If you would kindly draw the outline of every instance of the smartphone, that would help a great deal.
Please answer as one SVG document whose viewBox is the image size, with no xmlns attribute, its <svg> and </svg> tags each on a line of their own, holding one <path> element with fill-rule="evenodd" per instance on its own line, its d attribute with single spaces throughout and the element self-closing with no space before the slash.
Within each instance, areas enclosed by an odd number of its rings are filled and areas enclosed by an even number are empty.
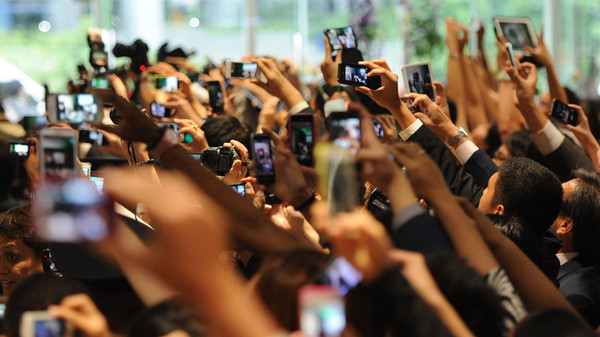
<svg viewBox="0 0 600 337">
<path fill-rule="evenodd" d="M 95 77 L 90 80 L 90 87 L 93 89 L 109 89 L 110 87 L 110 83 L 108 79 L 106 78 L 101 78 Z"/>
<path fill-rule="evenodd" d="M 82 162 L 81 164 L 84 175 L 88 177 L 89 179 L 91 176 L 91 167 L 92 169 L 91 163 L 87 162 Z"/>
<path fill-rule="evenodd" d="M 66 123 L 70 124 L 93 123 L 98 123 L 102 120 L 103 114 L 103 104 L 102 100 L 90 94 L 53 94 L 48 96 L 47 104 L 48 118 L 52 123 Z"/>
<path fill-rule="evenodd" d="M 80 143 L 84 143 L 95 144 L 99 146 L 107 146 L 108 142 L 102 133 L 96 130 L 89 130 L 81 129 L 83 130 L 79 130 L 79 141 Z"/>
<path fill-rule="evenodd" d="M 537 35 L 536 34 L 531 19 L 526 17 L 495 17 L 493 19 L 494 29 L 497 36 L 500 31 L 507 41 L 511 43 L 515 52 L 523 52 L 525 55 L 524 46 L 530 46 L 534 48 L 538 45 Z"/>
<path fill-rule="evenodd" d="M 109 114 L 110 120 L 114 123 L 112 124 L 118 125 L 122 119 L 123 118 L 116 108 L 112 107 Z"/>
<path fill-rule="evenodd" d="M 560 100 L 554 99 L 552 105 L 551 111 L 551 115 L 560 121 L 565 124 L 569 124 L 575 126 L 578 124 L 578 113 L 575 109 L 570 107 L 566 104 Z"/>
<path fill-rule="evenodd" d="M 38 215 L 36 221 L 36 227 L 41 238 L 49 242 L 70 243 L 97 242 L 106 238 L 112 230 L 113 203 L 99 191 L 89 178 L 73 178 L 61 182 L 45 184 L 38 191 L 37 197 L 34 202 L 34 208 Z"/>
<path fill-rule="evenodd" d="M 362 273 L 355 268 L 343 257 L 335 257 L 330 261 L 325 269 L 319 273 L 316 278 L 318 284 L 329 285 L 336 291 L 339 296 L 344 296 L 352 289 L 356 287 L 363 279 Z"/>
<path fill-rule="evenodd" d="M 179 79 L 175 76 L 156 75 L 153 77 L 154 85 L 155 89 L 167 92 L 172 92 L 181 91 L 182 89 L 179 83 Z"/>
<path fill-rule="evenodd" d="M 315 124 L 314 115 L 310 113 L 304 113 L 300 114 L 294 114 L 289 116 L 288 125 L 288 134 L 291 135 L 291 150 L 300 164 L 304 166 L 312 167 L 314 162 L 313 155 L 315 135 Z"/>
<path fill-rule="evenodd" d="M 372 119 L 372 122 L 375 133 L 379 139 L 384 137 L 384 133 L 383 129 L 381 125 L 376 119 Z"/>
<path fill-rule="evenodd" d="M 162 127 L 161 128 L 166 126 L 167 127 L 171 128 L 178 134 L 180 142 L 184 141 L 184 135 L 180 133 L 180 127 L 178 124 L 174 123 L 165 123 L 161 122 L 156 124 L 160 127 Z"/>
<path fill-rule="evenodd" d="M 73 326 L 67 323 L 63 320 L 50 315 L 47 311 L 27 311 L 22 314 L 20 324 L 20 337 L 72 337 L 74 331 Z"/>
<path fill-rule="evenodd" d="M 379 189 L 375 188 L 371 192 L 368 199 L 366 208 L 370 211 L 373 216 L 379 221 L 388 229 L 390 228 L 394 213 L 391 207 L 391 204 L 389 200 L 386 195 L 382 193 Z"/>
<path fill-rule="evenodd" d="M 357 40 L 352 27 L 350 26 L 340 28 L 333 28 L 325 29 L 324 33 L 328 40 L 330 47 L 332 57 L 335 61 L 335 59 L 340 50 L 345 49 L 357 48 Z"/>
<path fill-rule="evenodd" d="M 300 329 L 305 337 L 337 337 L 341 336 L 346 324 L 345 313 L 345 304 L 343 298 L 339 296 L 331 286 L 323 285 L 307 285 L 300 288 L 298 295 Z"/>
<path fill-rule="evenodd" d="M 506 47 L 506 51 L 508 55 L 511 65 L 515 68 L 517 68 L 517 64 L 513 48 L 512 43 L 508 42 L 506 42 L 505 47 Z"/>
<path fill-rule="evenodd" d="M 26 116 L 22 118 L 21 124 L 25 130 L 25 131 L 29 132 L 38 131 L 46 127 L 47 120 L 46 116 Z"/>
<path fill-rule="evenodd" d="M 428 62 L 421 63 L 417 63 L 407 65 L 403 65 L 401 69 L 403 75 L 405 88 L 412 93 L 426 94 L 433 102 L 436 102 L 437 93 L 434 84 L 430 63 Z"/>
<path fill-rule="evenodd" d="M 253 79 L 257 79 L 262 82 L 266 83 L 267 80 L 265 76 L 261 73 L 257 63 L 247 62 L 235 62 L 228 60 L 225 65 L 226 67 L 225 74 L 225 78 L 238 78 Z"/>
<path fill-rule="evenodd" d="M 330 134 L 330 140 L 335 145 L 342 148 L 349 149 L 354 153 L 360 148 L 361 136 L 361 121 L 358 112 L 352 111 L 347 111 L 343 112 L 334 112 L 330 114 L 327 121 L 329 134 Z"/>
<path fill-rule="evenodd" d="M 77 166 L 77 157 L 76 134 L 74 130 L 65 128 L 51 128 L 47 129 L 42 129 L 40 135 L 40 162 L 41 178 L 42 182 L 58 182 L 76 176 L 75 171 Z"/>
<path fill-rule="evenodd" d="M 160 118 L 167 118 L 173 116 L 175 112 L 175 110 L 173 109 L 157 103 L 153 101 L 150 105 L 150 114 L 155 117 Z"/>
<path fill-rule="evenodd" d="M 42 252 L 42 266 L 45 273 L 57 273 L 59 272 L 58 268 L 57 268 L 52 255 L 51 249 L 44 249 Z"/>
<path fill-rule="evenodd" d="M 246 195 L 245 183 L 241 183 L 239 184 L 230 184 L 230 185 L 239 195 L 244 196 Z"/>
<path fill-rule="evenodd" d="M 29 149 L 31 144 L 28 142 L 24 140 L 11 140 L 9 143 L 9 152 L 11 156 L 16 157 L 27 158 L 29 155 Z"/>
<path fill-rule="evenodd" d="M 220 113 L 224 112 L 224 106 L 223 93 L 221 89 L 221 85 L 219 81 L 208 81 L 207 84 L 209 95 L 209 102 L 213 112 Z"/>
<path fill-rule="evenodd" d="M 367 86 L 368 88 L 375 89 L 381 87 L 381 77 L 377 75 L 369 77 L 366 75 L 372 70 L 368 67 L 355 64 L 343 63 L 338 64 L 338 79 L 337 77 L 339 83 L 354 86 Z"/>
<path fill-rule="evenodd" d="M 356 165 L 352 158 L 352 152 L 348 149 L 338 147 L 330 143 L 319 143 L 315 148 L 316 167 L 321 194 L 323 199 L 327 201 L 327 209 L 330 214 L 336 214 L 340 212 L 350 212 L 356 209 L 360 204 L 359 186 L 359 181 L 356 170 Z"/>
<path fill-rule="evenodd" d="M 252 134 L 252 142 L 251 140 L 254 162 L 255 160 L 255 168 L 257 176 L 257 180 L 259 184 L 269 185 L 275 182 L 275 173 L 274 162 L 272 154 L 271 139 L 267 134 Z"/>
</svg>

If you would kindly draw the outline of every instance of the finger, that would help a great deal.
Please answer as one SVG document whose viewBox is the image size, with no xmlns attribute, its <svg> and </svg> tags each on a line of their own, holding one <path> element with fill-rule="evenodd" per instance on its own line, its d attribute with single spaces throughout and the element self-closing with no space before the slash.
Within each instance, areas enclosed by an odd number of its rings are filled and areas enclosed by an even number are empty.
<svg viewBox="0 0 600 337">
<path fill-rule="evenodd" d="M 330 59 L 331 61 L 331 57 L 332 51 L 331 53 L 331 48 L 328 37 L 325 35 L 324 34 L 323 38 L 325 46 L 325 62 L 329 62 Z M 337 59 L 337 56 L 336 57 Z"/>
<path fill-rule="evenodd" d="M 351 103 L 347 109 L 354 111 L 358 111 L 361 119 L 361 143 L 366 147 L 370 147 L 379 142 L 373 128 L 372 123 L 371 117 L 365 107 L 358 103 Z"/>
<path fill-rule="evenodd" d="M 385 59 L 376 59 L 371 61 L 371 63 L 372 63 L 387 70 L 391 71 L 391 70 Z"/>
<path fill-rule="evenodd" d="M 441 83 L 436 81 L 433 83 L 436 88 L 438 96 L 438 101 L 439 103 L 446 102 L 447 100 L 447 94 L 445 86 Z"/>
<path fill-rule="evenodd" d="M 417 112 L 413 114 L 415 117 L 422 121 L 425 120 L 429 120 L 429 118 L 424 114 L 420 112 Z"/>
<path fill-rule="evenodd" d="M 231 140 L 230 143 L 240 152 L 241 160 L 244 162 L 248 160 L 248 149 L 240 142 L 236 140 Z"/>
<path fill-rule="evenodd" d="M 280 138 L 276 133 L 269 129 L 265 127 L 261 127 L 263 128 L 261 129 L 263 132 L 268 134 L 275 145 L 275 146 L 279 147 L 282 143 L 281 139 Z"/>
</svg>

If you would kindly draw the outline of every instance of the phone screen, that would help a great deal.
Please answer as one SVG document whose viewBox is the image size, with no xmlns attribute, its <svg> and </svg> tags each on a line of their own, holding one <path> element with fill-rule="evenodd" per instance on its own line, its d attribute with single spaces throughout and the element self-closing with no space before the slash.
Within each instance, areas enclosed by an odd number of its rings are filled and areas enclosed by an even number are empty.
<svg viewBox="0 0 600 337">
<path fill-rule="evenodd" d="M 99 106 L 99 102 L 92 94 L 58 94 L 56 97 L 56 113 L 57 121 L 71 124 L 88 123 L 92 123 L 96 122 L 99 114 L 103 111 L 101 106 Z"/>
<path fill-rule="evenodd" d="M 151 115 L 155 117 L 160 118 L 170 117 L 172 114 L 172 110 L 163 105 L 159 104 L 153 101 L 150 105 L 150 111 Z"/>
<path fill-rule="evenodd" d="M 245 184 L 241 183 L 242 184 L 234 184 L 230 185 L 236 192 L 237 193 L 242 196 L 245 196 L 246 194 Z"/>
<path fill-rule="evenodd" d="M 320 284 L 327 284 L 332 286 L 340 296 L 344 296 L 352 289 L 358 285 L 362 280 L 362 273 L 355 269 L 344 257 L 335 257 L 329 264 L 317 277 L 317 282 Z"/>
<path fill-rule="evenodd" d="M 275 180 L 275 174 L 273 156 L 272 158 L 271 140 L 269 136 L 261 134 L 255 134 L 253 138 L 253 144 L 254 158 L 256 165 L 256 170 L 258 182 L 264 184 L 272 184 Z"/>
<path fill-rule="evenodd" d="M 223 91 L 222 93 L 220 82 L 216 81 L 208 81 L 209 101 L 213 112 L 223 112 L 224 110 Z"/>
<path fill-rule="evenodd" d="M 383 129 L 381 125 L 377 120 L 373 119 L 372 118 L 372 122 L 375 133 L 378 136 L 376 137 L 382 138 L 384 137 L 384 133 Z"/>
<path fill-rule="evenodd" d="M 90 84 L 92 89 L 109 89 L 109 80 L 104 78 L 92 78 Z"/>
<path fill-rule="evenodd" d="M 291 149 L 300 164 L 309 167 L 313 165 L 313 155 L 314 137 L 313 133 L 314 129 L 313 124 L 314 120 L 312 115 L 291 115 L 290 118 L 291 140 Z"/>
<path fill-rule="evenodd" d="M 39 320 L 34 322 L 35 337 L 60 337 L 64 336 L 65 330 L 65 324 L 63 320 L 57 319 L 52 320 Z"/>
<path fill-rule="evenodd" d="M 91 176 L 90 178 L 91 180 L 98 189 L 99 191 L 103 191 L 104 179 L 103 177 L 95 176 Z"/>
<path fill-rule="evenodd" d="M 348 112 L 335 112 L 330 115 L 329 126 L 330 139 L 335 145 L 343 148 L 350 149 L 354 152 L 360 148 L 361 134 L 361 130 L 360 119 L 356 113 Z"/>
<path fill-rule="evenodd" d="M 405 66 L 403 69 L 403 73 L 405 78 L 405 84 L 410 93 L 414 93 L 425 94 L 434 102 L 436 101 L 435 88 L 433 84 L 433 80 L 431 72 L 429 63 L 423 63 L 421 64 L 417 64 Z"/>
<path fill-rule="evenodd" d="M 300 317 L 300 328 L 303 334 L 308 337 L 336 337 L 341 336 L 346 324 L 345 315 L 344 301 L 330 286 L 318 286 L 310 285 L 300 288 L 299 293 Z"/>
<path fill-rule="evenodd" d="M 256 63 L 231 62 L 231 76 L 229 77 L 236 78 L 242 78 L 253 79 L 257 78 L 258 66 Z"/>
<path fill-rule="evenodd" d="M 42 149 L 41 158 L 43 166 L 42 178 L 46 181 L 55 182 L 64 180 L 75 175 L 76 160 L 75 155 L 75 137 L 74 133 L 66 132 L 64 136 L 56 134 L 51 135 L 42 133 L 40 144 Z M 47 129 L 50 131 L 59 131 L 59 130 Z M 60 130 L 61 131 L 69 131 L 67 130 Z"/>
<path fill-rule="evenodd" d="M 178 91 L 179 89 L 179 82 L 177 77 L 175 76 L 169 76 L 165 77 L 157 76 L 159 77 L 155 77 L 155 89 L 170 92 Z"/>
<path fill-rule="evenodd" d="M 575 126 L 578 122 L 578 115 L 577 111 L 561 101 L 554 99 L 552 107 L 551 115 L 556 118 L 560 121 L 565 124 L 569 124 Z"/>
<path fill-rule="evenodd" d="M 19 157 L 28 157 L 29 151 L 29 145 L 27 142 L 19 141 L 11 141 L 9 144 L 9 151 L 11 155 Z"/>
<path fill-rule="evenodd" d="M 325 35 L 327 36 L 330 46 L 333 58 L 335 58 L 341 49 L 357 48 L 357 42 L 351 25 L 343 28 L 334 28 L 325 30 Z"/>
<path fill-rule="evenodd" d="M 367 74 L 370 72 L 370 68 L 363 66 L 347 64 L 340 64 L 339 70 L 343 70 L 337 76 L 346 84 L 362 86 L 367 86 L 367 82 L 368 78 Z"/>
</svg>

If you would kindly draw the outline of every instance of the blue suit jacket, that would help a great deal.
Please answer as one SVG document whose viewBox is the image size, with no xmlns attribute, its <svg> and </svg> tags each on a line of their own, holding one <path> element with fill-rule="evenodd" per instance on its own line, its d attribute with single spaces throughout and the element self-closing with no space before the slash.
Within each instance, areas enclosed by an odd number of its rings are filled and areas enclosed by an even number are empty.
<svg viewBox="0 0 600 337">
<path fill-rule="evenodd" d="M 580 255 L 564 264 L 560 267 L 557 279 L 559 283 L 559 290 L 565 297 L 578 311 L 581 315 L 594 329 L 600 325 L 600 265 L 592 265 L 587 263 Z"/>
</svg>

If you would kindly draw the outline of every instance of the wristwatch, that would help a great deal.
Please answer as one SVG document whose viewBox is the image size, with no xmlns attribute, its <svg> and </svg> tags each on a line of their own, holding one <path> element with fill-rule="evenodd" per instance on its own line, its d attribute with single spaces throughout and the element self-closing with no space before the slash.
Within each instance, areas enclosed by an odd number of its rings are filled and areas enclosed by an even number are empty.
<svg viewBox="0 0 600 337">
<path fill-rule="evenodd" d="M 171 128 L 167 127 L 163 127 L 157 131 L 157 133 L 147 144 L 147 150 L 152 157 L 157 158 L 166 150 L 179 144 L 179 137 L 175 130 Z M 153 141 L 158 138 L 158 141 Z"/>
<path fill-rule="evenodd" d="M 448 139 L 448 144 L 452 147 L 453 147 L 463 138 L 467 137 L 467 134 L 465 130 L 461 127 L 457 128 L 459 129 L 458 133 L 455 136 L 449 140 Z"/>
<path fill-rule="evenodd" d="M 343 91 L 343 90 L 342 86 L 338 85 L 330 85 L 326 84 L 323 88 L 326 95 L 327 94 L 330 98 L 334 93 Z"/>
</svg>

